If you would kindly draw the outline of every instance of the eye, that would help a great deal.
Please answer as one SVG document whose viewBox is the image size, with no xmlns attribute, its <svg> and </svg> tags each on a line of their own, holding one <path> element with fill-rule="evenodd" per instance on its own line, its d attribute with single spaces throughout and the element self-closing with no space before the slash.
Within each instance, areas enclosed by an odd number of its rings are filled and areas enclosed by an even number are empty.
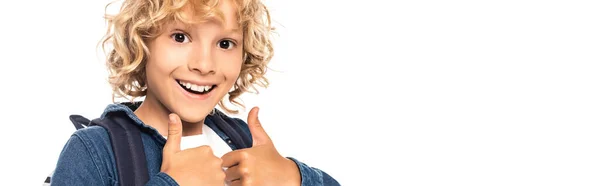
<svg viewBox="0 0 600 186">
<path fill-rule="evenodd" d="M 175 40 L 177 42 L 182 43 L 189 42 L 189 38 L 185 34 L 181 33 L 175 33 L 171 35 L 171 38 Z"/>
<path fill-rule="evenodd" d="M 233 41 L 229 40 L 221 40 L 220 42 L 219 40 L 218 46 L 223 49 L 232 49 L 235 45 L 235 43 Z"/>
</svg>

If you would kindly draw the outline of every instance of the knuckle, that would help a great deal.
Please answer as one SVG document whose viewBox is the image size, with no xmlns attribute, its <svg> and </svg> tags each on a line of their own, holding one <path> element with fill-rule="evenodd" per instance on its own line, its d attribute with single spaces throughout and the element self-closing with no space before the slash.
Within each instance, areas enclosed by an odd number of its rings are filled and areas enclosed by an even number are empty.
<svg viewBox="0 0 600 186">
<path fill-rule="evenodd" d="M 222 160 L 221 160 L 217 158 L 219 160 L 215 160 L 213 164 L 213 166 L 220 168 L 224 167 L 221 165 L 223 165 Z"/>
<path fill-rule="evenodd" d="M 249 168 L 247 167 L 240 167 L 239 170 L 240 175 L 245 176 L 243 177 L 247 177 L 250 173 Z"/>
<path fill-rule="evenodd" d="M 209 147 L 205 145 L 198 147 L 198 149 L 203 150 L 207 150 Z"/>
<path fill-rule="evenodd" d="M 210 154 L 212 153 L 212 149 L 208 146 L 204 145 L 204 146 L 197 147 L 196 150 L 199 152 L 197 153 L 206 154 Z"/>
<path fill-rule="evenodd" d="M 215 156 L 214 159 L 215 164 L 219 165 L 220 167 L 222 165 L 223 161 L 222 159 Z"/>
<path fill-rule="evenodd" d="M 254 184 L 254 180 L 253 182 L 252 178 L 249 177 L 247 178 L 242 179 L 242 185 L 252 185 Z"/>
<path fill-rule="evenodd" d="M 213 151 L 211 147 L 209 146 L 202 146 L 202 149 L 207 153 L 213 153 Z"/>
<path fill-rule="evenodd" d="M 170 127 L 168 130 L 168 134 L 171 135 L 176 135 L 180 134 L 181 130 L 180 131 L 178 127 Z"/>
<path fill-rule="evenodd" d="M 250 156 L 250 155 L 247 151 L 241 151 L 239 154 L 240 158 L 246 160 L 244 159 L 248 159 Z"/>
</svg>

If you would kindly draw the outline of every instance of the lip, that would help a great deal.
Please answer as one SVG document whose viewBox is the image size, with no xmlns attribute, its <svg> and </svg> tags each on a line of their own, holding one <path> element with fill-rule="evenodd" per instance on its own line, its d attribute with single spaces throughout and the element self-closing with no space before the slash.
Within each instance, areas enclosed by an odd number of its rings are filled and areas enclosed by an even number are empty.
<svg viewBox="0 0 600 186">
<path fill-rule="evenodd" d="M 180 91 L 181 91 L 184 96 L 190 99 L 197 100 L 205 100 L 209 98 L 212 94 L 215 91 L 213 90 L 205 94 L 193 94 L 187 91 L 181 87 L 178 81 L 174 81 L 175 86 L 177 86 Z M 213 84 L 204 84 L 207 85 L 215 85 Z M 203 84 L 199 84 L 197 85 L 201 85 Z M 182 79 L 181 81 L 183 81 Z M 185 80 L 184 82 L 186 82 Z M 189 82 L 188 80 L 187 82 Z M 191 81 L 190 83 L 192 83 Z"/>
</svg>

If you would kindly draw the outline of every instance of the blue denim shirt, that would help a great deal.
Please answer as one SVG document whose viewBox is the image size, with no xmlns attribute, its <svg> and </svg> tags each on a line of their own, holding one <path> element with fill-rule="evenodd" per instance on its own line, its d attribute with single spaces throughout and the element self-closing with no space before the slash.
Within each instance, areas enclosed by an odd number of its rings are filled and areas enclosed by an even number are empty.
<svg viewBox="0 0 600 186">
<path fill-rule="evenodd" d="M 94 185 L 115 186 L 119 184 L 117 170 L 109 136 L 106 130 L 99 126 L 93 126 L 82 129 L 76 131 L 67 142 L 62 151 L 51 179 L 51 185 L 83 185 L 90 186 Z M 142 142 L 144 146 L 150 180 L 146 185 L 178 185 L 175 180 L 165 173 L 160 172 L 162 160 L 162 150 L 166 142 L 165 138 L 159 134 L 157 130 L 143 123 L 133 112 L 129 107 L 121 104 L 112 104 L 108 105 L 101 117 L 105 117 L 108 113 L 115 112 L 124 112 L 142 128 Z M 296 163 L 300 171 L 302 186 L 336 186 L 340 185 L 336 180 L 320 169 L 309 166 L 291 157 L 287 157 Z M 233 150 L 237 149 L 234 145 L 229 142 L 229 137 L 208 121 L 206 125 L 210 127 L 225 141 L 228 143 Z M 250 135 L 247 125 L 244 121 L 236 118 L 237 123 Z"/>
</svg>

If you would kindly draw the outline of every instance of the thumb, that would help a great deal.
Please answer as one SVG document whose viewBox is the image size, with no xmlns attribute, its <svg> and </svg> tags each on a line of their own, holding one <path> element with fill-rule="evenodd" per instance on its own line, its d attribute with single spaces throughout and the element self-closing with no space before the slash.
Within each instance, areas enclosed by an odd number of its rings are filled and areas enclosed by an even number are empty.
<svg viewBox="0 0 600 186">
<path fill-rule="evenodd" d="M 258 119 L 258 114 L 259 108 L 257 107 L 253 107 L 255 108 L 252 108 L 248 115 L 248 119 L 247 119 L 250 132 L 252 136 L 253 144 L 253 146 L 265 144 L 270 142 L 271 141 L 269 137 L 266 133 Z"/>
<path fill-rule="evenodd" d="M 171 154 L 173 154 L 180 151 L 181 150 L 180 146 L 182 134 L 182 124 L 180 118 L 175 114 L 170 114 L 169 116 L 168 129 L 168 135 L 166 143 L 163 149 L 163 156 L 167 156 Z"/>
</svg>

